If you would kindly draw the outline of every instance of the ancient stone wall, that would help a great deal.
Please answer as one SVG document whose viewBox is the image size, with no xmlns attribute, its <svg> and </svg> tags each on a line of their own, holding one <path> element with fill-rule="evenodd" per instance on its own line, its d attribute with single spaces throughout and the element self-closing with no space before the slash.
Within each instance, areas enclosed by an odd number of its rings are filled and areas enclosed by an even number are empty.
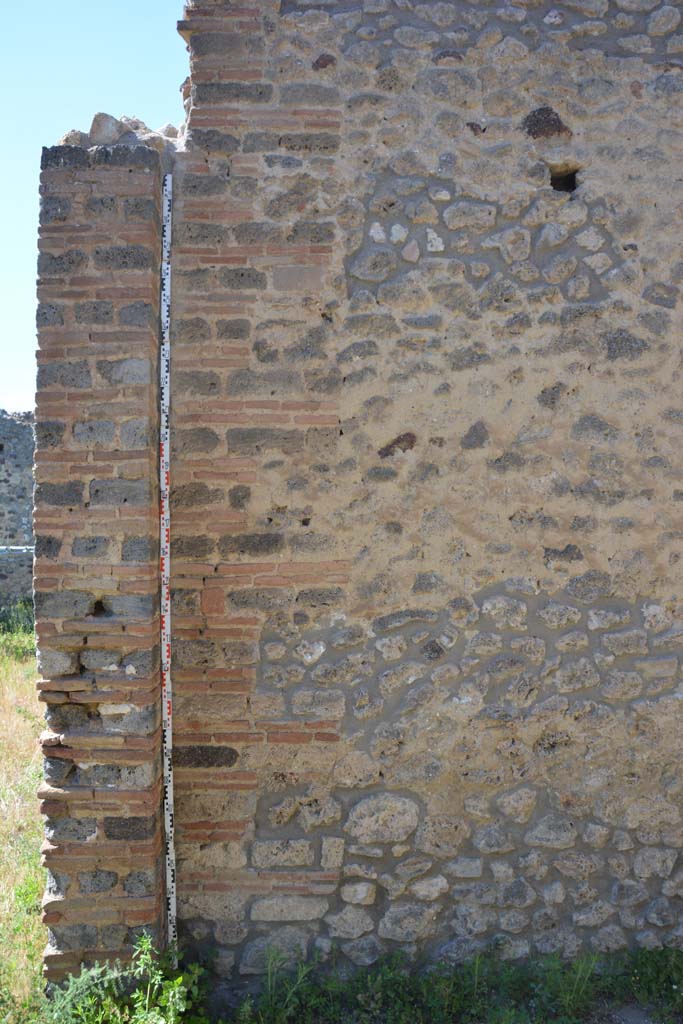
<svg viewBox="0 0 683 1024">
<path fill-rule="evenodd" d="M 172 548 L 177 876 L 182 942 L 195 952 L 212 950 L 223 991 L 263 974 L 269 945 L 291 958 L 340 952 L 350 966 L 373 963 L 385 950 L 456 961 L 494 942 L 503 956 L 681 943 L 682 864 L 680 506 L 682 500 L 680 358 L 682 73 L 679 7 L 650 0 L 576 0 L 518 3 L 389 1 L 243 4 L 197 0 L 179 26 L 191 53 L 188 117 L 173 158 Z M 126 443 L 125 416 L 152 418 L 153 387 L 137 378 L 141 327 L 126 325 L 134 283 L 153 293 L 154 245 L 124 213 L 138 181 L 151 210 L 159 198 L 150 148 L 92 147 L 47 150 L 44 181 L 51 194 L 111 196 L 112 227 L 80 199 L 44 239 L 49 257 L 42 338 L 46 367 L 38 418 L 52 421 L 37 508 L 55 546 L 43 570 L 43 632 L 51 652 L 45 688 L 63 707 L 86 703 L 99 730 L 115 720 L 119 756 L 132 766 L 133 726 L 145 706 L 145 737 L 154 729 L 155 657 L 147 663 L 143 701 L 128 665 L 129 616 L 152 646 L 157 578 L 147 547 L 130 576 L 128 535 L 153 537 L 153 430 Z M 130 941 L 131 903 L 123 871 L 109 866 L 97 899 L 116 918 L 116 936 L 80 931 L 81 899 L 71 858 L 122 856 L 134 839 L 90 810 L 69 810 L 52 841 L 69 884 L 50 906 L 75 923 L 54 928 L 52 949 L 94 952 Z M 86 791 L 118 802 L 125 785 L 149 802 L 158 794 L 150 734 L 145 775 L 110 764 L 87 737 L 87 761 L 109 765 L 53 781 L 52 806 L 76 803 Z M 82 646 L 94 623 L 107 631 L 94 659 Z M 104 545 L 92 572 L 82 534 Z M 59 757 L 76 761 L 62 716 Z M 154 363 L 154 328 L 146 326 L 145 368 Z"/>
<path fill-rule="evenodd" d="M 84 957 L 112 956 L 129 946 L 142 926 L 160 933 L 162 916 L 158 556 L 158 351 L 161 175 L 159 156 L 152 148 L 119 146 L 108 150 L 61 146 L 43 151 L 38 306 L 39 341 L 35 473 L 35 605 L 41 699 L 46 703 L 45 778 L 40 794 L 47 821 L 44 856 L 49 876 L 44 908 L 49 940 L 44 960 L 54 976 L 78 968 Z"/>
<path fill-rule="evenodd" d="M 0 608 L 10 606 L 19 599 L 30 599 L 32 592 L 33 533 L 32 524 L 33 484 L 32 470 L 34 443 L 32 414 L 9 414 L 0 409 Z"/>
</svg>

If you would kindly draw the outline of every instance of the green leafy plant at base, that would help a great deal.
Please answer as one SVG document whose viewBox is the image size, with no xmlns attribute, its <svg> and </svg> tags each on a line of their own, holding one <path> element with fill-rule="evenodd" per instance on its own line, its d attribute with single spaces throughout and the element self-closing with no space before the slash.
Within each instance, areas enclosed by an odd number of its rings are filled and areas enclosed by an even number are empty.
<svg viewBox="0 0 683 1024">
<path fill-rule="evenodd" d="M 99 964 L 83 969 L 79 975 L 71 977 L 63 987 L 54 986 L 38 1024 L 208 1024 L 209 1019 L 203 1011 L 204 989 L 202 982 L 203 968 L 196 964 L 175 969 L 169 954 L 159 955 L 154 948 L 150 937 L 144 935 L 137 942 L 131 964 Z"/>
<path fill-rule="evenodd" d="M 282 955 L 272 954 L 268 959 L 265 985 L 260 999 L 247 998 L 232 1019 L 235 1024 L 550 1024 L 580 1024 L 601 1008 L 637 1000 L 667 1022 L 683 1021 L 683 951 L 667 949 L 609 956 L 601 960 L 595 955 L 584 955 L 572 961 L 554 955 L 521 962 L 502 961 L 492 952 L 453 967 L 442 964 L 426 971 L 411 970 L 402 956 L 389 957 L 350 976 L 340 975 L 333 963 L 324 976 L 307 965 L 287 972 Z"/>
<path fill-rule="evenodd" d="M 633 955 L 630 976 L 630 987 L 635 998 L 644 1005 L 651 1005 L 657 1008 L 665 1021 L 677 1021 L 683 1019 L 683 950 L 663 948 L 652 950 L 640 950 Z"/>
<path fill-rule="evenodd" d="M 316 963 L 299 963 L 293 971 L 282 954 L 270 953 L 260 998 L 247 998 L 232 1017 L 233 1024 L 551 1024 L 579 1024 L 594 1019 L 591 1015 L 611 1004 L 636 999 L 657 1014 L 653 1019 L 668 1022 L 683 1022 L 683 950 L 662 949 L 608 957 L 602 961 L 590 954 L 569 962 L 553 955 L 515 963 L 502 961 L 494 955 L 481 955 L 454 967 L 441 964 L 429 970 L 414 970 L 402 956 L 387 957 L 369 968 L 352 973 L 335 969 L 334 959 L 325 975 L 318 973 Z M 138 940 L 131 964 L 94 964 L 52 991 L 49 1000 L 33 994 L 22 1008 L 23 1016 L 12 1015 L 12 1008 L 3 1004 L 0 984 L 0 1024 L 134 1024 L 210 1024 L 204 1006 L 203 968 L 193 965 L 174 968 L 170 956 L 157 954 L 148 935 Z"/>
</svg>

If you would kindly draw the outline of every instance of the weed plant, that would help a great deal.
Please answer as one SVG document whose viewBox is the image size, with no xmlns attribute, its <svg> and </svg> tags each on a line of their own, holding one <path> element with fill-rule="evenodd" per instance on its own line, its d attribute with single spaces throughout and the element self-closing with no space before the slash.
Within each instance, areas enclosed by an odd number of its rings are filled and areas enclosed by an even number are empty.
<svg viewBox="0 0 683 1024">
<path fill-rule="evenodd" d="M 294 973 L 285 971 L 282 959 L 276 955 L 270 958 L 263 992 L 259 1000 L 246 999 L 233 1019 L 236 1024 L 551 1024 L 577 1024 L 605 1019 L 604 1013 L 609 1007 L 638 1002 L 650 1011 L 653 1020 L 676 1024 L 683 1022 L 683 951 L 676 948 L 609 955 L 601 959 L 589 953 L 571 961 L 553 955 L 516 963 L 499 960 L 494 951 L 453 967 L 444 964 L 418 972 L 399 956 L 389 957 L 349 977 L 336 970 L 334 963 L 323 977 L 310 964 L 298 966 Z"/>
<path fill-rule="evenodd" d="M 23 612 L 15 607 L 11 612 L 5 611 L 0 617 L 0 1012 L 0 1024 L 32 1024 L 40 1020 L 39 1009 L 42 1004 L 42 987 L 39 964 L 41 950 L 45 944 L 45 931 L 40 919 L 40 906 L 46 878 L 40 866 L 40 848 L 43 831 L 38 808 L 37 790 L 41 779 L 41 757 L 37 739 L 42 727 L 42 708 L 37 699 L 31 609 L 26 606 Z"/>
<path fill-rule="evenodd" d="M 175 968 L 169 955 L 158 955 L 149 936 L 144 935 L 138 940 L 130 965 L 97 965 L 70 979 L 63 988 L 56 988 L 45 1010 L 45 1024 L 208 1024 L 208 1018 L 201 1008 L 204 998 L 202 982 L 203 969 L 195 964 L 182 969 Z"/>
<path fill-rule="evenodd" d="M 553 955 L 519 963 L 503 962 L 492 952 L 451 968 L 443 964 L 428 970 L 415 970 L 400 956 L 387 957 L 371 967 L 349 975 L 332 962 L 323 976 L 314 963 L 299 963 L 292 972 L 276 952 L 268 958 L 262 993 L 258 999 L 247 998 L 230 1018 L 230 1024 L 578 1024 L 605 1019 L 602 1013 L 611 1006 L 636 1001 L 649 1008 L 654 1020 L 676 1024 L 683 1021 L 683 951 L 668 949 L 610 956 L 600 962 L 593 954 L 569 962 Z M 209 1024 L 210 1018 L 204 1006 L 208 980 L 203 967 L 193 963 L 176 969 L 168 956 L 156 953 L 149 936 L 139 938 L 131 964 L 94 964 L 52 991 L 50 998 L 36 997 L 23 1016 L 0 1013 L 0 1022 L 11 1024 Z"/>
</svg>

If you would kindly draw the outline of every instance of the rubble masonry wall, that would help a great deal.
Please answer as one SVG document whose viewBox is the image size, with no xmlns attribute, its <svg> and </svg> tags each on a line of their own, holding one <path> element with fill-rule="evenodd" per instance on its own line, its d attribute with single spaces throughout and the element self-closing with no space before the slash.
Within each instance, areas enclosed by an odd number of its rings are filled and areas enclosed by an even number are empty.
<svg viewBox="0 0 683 1024">
<path fill-rule="evenodd" d="M 650 0 L 572 0 L 499 6 L 486 2 L 202 2 L 189 6 L 180 27 L 191 54 L 188 119 L 174 158 L 172 362 L 172 547 L 177 875 L 182 942 L 194 953 L 216 951 L 217 992 L 262 975 L 269 945 L 291 958 L 339 951 L 349 966 L 373 963 L 386 950 L 455 961 L 495 942 L 503 956 L 681 943 L 681 541 L 680 370 L 682 37 L 679 7 Z M 140 925 L 162 929 L 160 877 L 156 386 L 160 163 L 151 147 L 55 147 L 44 154 L 38 417 L 37 604 L 46 705 L 50 963 L 54 971 L 126 948 Z"/>
</svg>

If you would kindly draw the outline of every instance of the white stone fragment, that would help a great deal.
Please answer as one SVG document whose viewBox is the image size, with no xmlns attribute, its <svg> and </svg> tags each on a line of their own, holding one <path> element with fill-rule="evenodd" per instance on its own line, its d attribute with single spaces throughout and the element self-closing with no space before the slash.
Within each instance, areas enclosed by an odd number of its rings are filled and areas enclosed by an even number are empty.
<svg viewBox="0 0 683 1024">
<path fill-rule="evenodd" d="M 587 298 L 590 294 L 590 278 L 584 274 L 580 274 L 570 279 L 567 283 L 567 291 L 568 297 L 574 301 L 579 301 Z"/>
<path fill-rule="evenodd" d="M 401 942 L 413 942 L 425 938 L 432 929 L 438 908 L 426 908 L 419 905 L 407 904 L 390 906 L 386 913 L 379 923 L 378 932 L 379 936 Z"/>
<path fill-rule="evenodd" d="M 378 639 L 374 645 L 386 661 L 391 661 L 398 660 L 405 652 L 407 648 L 406 641 L 400 636 L 393 637 L 391 636 Z"/>
<path fill-rule="evenodd" d="M 496 219 L 496 209 L 495 205 L 462 200 L 445 209 L 443 216 L 447 227 L 452 230 L 472 229 L 481 231 L 493 226 Z"/>
<path fill-rule="evenodd" d="M 653 48 L 652 42 L 648 36 L 643 34 L 638 34 L 621 37 L 617 40 L 622 49 L 631 53 L 648 53 L 652 52 Z"/>
<path fill-rule="evenodd" d="M 653 12 L 647 23 L 647 30 L 650 35 L 661 36 L 673 31 L 677 28 L 681 20 L 681 14 L 678 9 L 670 5 L 666 5 Z"/>
<path fill-rule="evenodd" d="M 126 129 L 124 125 L 121 121 L 105 113 L 101 112 L 94 115 L 89 133 L 90 139 L 92 145 L 111 145 L 116 143 Z"/>
<path fill-rule="evenodd" d="M 621 10 L 630 13 L 639 13 L 651 11 L 658 5 L 659 0 L 616 0 L 617 7 Z"/>
<path fill-rule="evenodd" d="M 311 642 L 303 641 L 295 648 L 295 652 L 305 664 L 312 664 L 318 661 L 326 649 L 326 645 L 321 641 L 317 641 Z"/>
<path fill-rule="evenodd" d="M 609 9 L 609 0 L 564 0 L 565 5 L 575 10 L 588 17 L 604 17 Z"/>
<path fill-rule="evenodd" d="M 370 905 L 374 903 L 376 894 L 376 886 L 370 882 L 357 882 L 344 884 L 340 890 L 340 894 L 341 898 L 344 902 L 356 905 Z"/>
<path fill-rule="evenodd" d="M 343 838 L 331 837 L 323 837 L 321 849 L 321 866 L 326 869 L 341 867 L 344 855 L 345 841 Z"/>
<path fill-rule="evenodd" d="M 508 36 L 491 49 L 491 57 L 494 62 L 499 61 L 507 61 L 511 62 L 522 61 L 528 56 L 529 50 L 527 46 L 519 40 L 512 36 Z"/>
<path fill-rule="evenodd" d="M 131 712 L 135 709 L 133 705 L 126 703 L 119 704 L 103 704 L 99 705 L 99 711 L 101 715 L 123 715 Z"/>
<path fill-rule="evenodd" d="M 347 905 L 340 913 L 327 915 L 325 919 L 329 929 L 330 936 L 336 938 L 355 939 L 372 930 L 374 926 L 373 919 L 367 911 L 352 905 Z"/>
<path fill-rule="evenodd" d="M 427 230 L 427 250 L 430 252 L 442 252 L 445 248 L 445 244 L 442 238 L 432 229 L 428 227 Z"/>
<path fill-rule="evenodd" d="M 547 13 L 543 19 L 544 23 L 548 25 L 555 26 L 561 25 L 564 20 L 564 16 L 560 11 L 553 9 Z"/>
<path fill-rule="evenodd" d="M 394 34 L 396 41 L 401 45 L 406 47 L 419 49 L 433 46 L 439 43 L 440 37 L 437 33 L 420 29 L 409 25 L 398 28 Z"/>
<path fill-rule="evenodd" d="M 585 204 L 572 198 L 571 204 L 568 202 L 557 211 L 556 218 L 559 222 L 571 229 L 574 229 L 584 224 L 588 216 L 588 208 Z"/>
<path fill-rule="evenodd" d="M 88 134 L 76 129 L 68 130 L 59 140 L 58 145 L 68 145 L 79 146 L 85 148 L 89 147 L 91 143 Z"/>
<path fill-rule="evenodd" d="M 428 879 L 420 879 L 411 885 L 409 891 L 413 896 L 419 900 L 427 902 L 432 902 L 449 891 L 449 883 L 443 875 L 438 875 Z"/>
<path fill-rule="evenodd" d="M 345 830 L 358 840 L 365 843 L 402 841 L 416 829 L 418 823 L 419 813 L 418 805 L 408 798 L 388 793 L 383 793 L 362 799 L 352 809 L 347 820 Z"/>
<path fill-rule="evenodd" d="M 369 234 L 372 240 L 378 243 L 382 243 L 386 242 L 386 234 L 382 225 L 378 222 L 374 222 L 370 227 Z"/>
<path fill-rule="evenodd" d="M 481 858 L 463 857 L 459 857 L 454 860 L 450 861 L 447 866 L 448 873 L 459 878 L 477 878 L 481 877 L 483 870 L 483 861 Z"/>
<path fill-rule="evenodd" d="M 277 895 L 257 899 L 252 906 L 250 916 L 253 921 L 307 921 L 319 919 L 328 911 L 329 902 L 325 897 L 300 896 L 296 895 Z"/>
<path fill-rule="evenodd" d="M 589 630 L 595 630 L 608 629 L 616 625 L 619 625 L 629 621 L 630 614 L 627 610 L 615 608 L 613 609 L 606 608 L 604 609 L 592 609 L 588 611 L 587 624 Z"/>
<path fill-rule="evenodd" d="M 531 236 L 527 229 L 519 227 L 513 227 L 489 237 L 482 242 L 482 248 L 488 249 L 497 248 L 507 263 L 529 259 L 531 246 Z"/>
<path fill-rule="evenodd" d="M 554 881 L 543 888 L 543 897 L 546 902 L 552 904 L 559 904 L 565 901 L 566 895 L 565 887 L 561 881 Z"/>
<path fill-rule="evenodd" d="M 568 238 L 568 230 L 564 225 L 557 223 L 550 223 L 545 225 L 540 234 L 537 243 L 538 248 L 542 249 L 555 247 L 563 243 Z"/>
<path fill-rule="evenodd" d="M 600 275 L 604 273 L 612 266 L 612 262 L 606 253 L 597 253 L 589 257 L 584 258 L 584 262 L 593 269 L 596 274 Z"/>
<path fill-rule="evenodd" d="M 576 236 L 577 243 L 583 248 L 587 249 L 592 252 L 597 252 L 605 243 L 605 238 L 596 228 L 590 227 L 580 233 Z"/>
<path fill-rule="evenodd" d="M 673 618 L 671 614 L 664 606 L 653 603 L 643 605 L 642 610 L 643 618 L 646 628 L 658 632 L 670 626 L 673 622 Z"/>
</svg>

